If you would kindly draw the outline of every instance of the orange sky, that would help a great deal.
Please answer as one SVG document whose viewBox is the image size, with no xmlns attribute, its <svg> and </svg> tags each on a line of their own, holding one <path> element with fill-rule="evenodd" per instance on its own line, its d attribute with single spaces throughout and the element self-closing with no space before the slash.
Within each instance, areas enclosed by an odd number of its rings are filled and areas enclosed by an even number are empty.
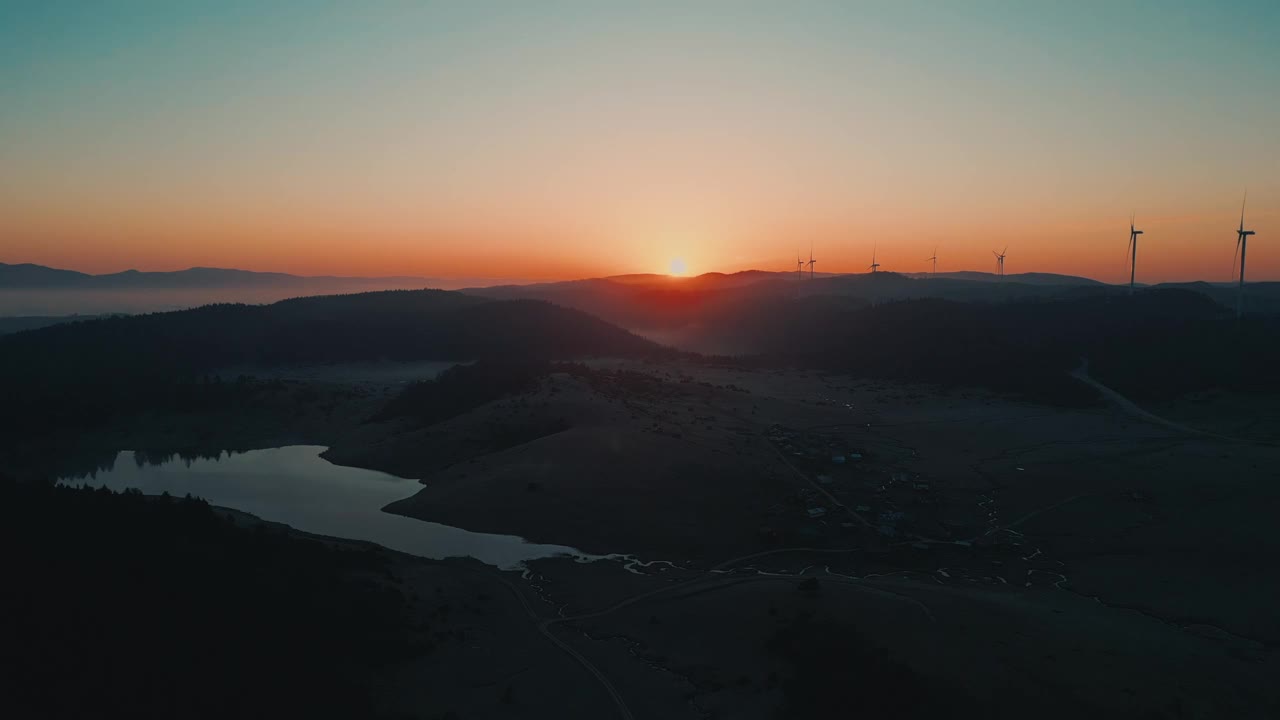
<svg viewBox="0 0 1280 720">
<path fill-rule="evenodd" d="M 536 280 L 588 277 L 635 272 L 666 272 L 674 258 L 684 259 L 690 273 L 751 269 L 790 270 L 797 250 L 807 257 L 811 239 L 821 272 L 863 272 L 874 248 L 885 270 L 924 272 L 936 243 L 940 270 L 993 270 L 992 250 L 1008 246 L 1007 272 L 1059 272 L 1115 281 L 1127 280 L 1127 216 L 1122 213 L 1076 218 L 1073 213 L 1045 206 L 1011 212 L 1006 225 L 963 215 L 949 222 L 909 208 L 884 213 L 908 220 L 901 226 L 874 214 L 831 217 L 827 222 L 762 218 L 754 228 L 738 222 L 739 216 L 593 227 L 531 218 L 447 226 L 380 223 L 373 218 L 345 217 L 342 210 L 317 208 L 283 217 L 214 210 L 176 216 L 141 207 L 130 213 L 114 207 L 96 212 L 50 210 L 47 215 L 9 211 L 1 221 L 4 240 L 0 261 L 36 263 L 97 273 L 127 269 L 170 270 L 196 266 L 234 267 L 312 275 L 399 275 L 482 277 Z M 1216 205 L 1195 211 L 1140 215 L 1139 281 L 1201 279 L 1222 281 L 1231 274 L 1237 206 L 1223 196 Z M 1274 211 L 1248 213 L 1249 227 L 1258 231 L 1250 245 L 1249 278 L 1280 279 L 1280 248 L 1268 239 L 1280 231 Z"/>
<path fill-rule="evenodd" d="M 1170 1 L 1157 14 L 1123 3 L 1011 8 L 982 0 L 964 4 L 911 1 L 876 7 L 799 3 L 794 8 L 653 3 L 635 7 L 566 4 L 536 11 L 519 3 L 483 11 L 460 4 L 355 9 L 225 4 L 194 13 L 178 5 L 133 11 L 82 6 L 0 9 L 0 262 L 32 262 L 90 272 L 216 266 L 310 274 L 496 277 L 540 280 L 665 270 L 680 257 L 691 272 L 789 269 L 812 242 L 822 272 L 861 272 L 876 244 L 883 269 L 917 273 L 937 245 L 940 270 L 994 270 L 990 250 L 1008 245 L 1007 272 L 1060 272 L 1122 282 L 1129 212 L 1143 228 L 1138 281 L 1228 279 L 1242 192 L 1249 187 L 1249 278 L 1280 280 L 1280 54 L 1261 21 L 1240 26 L 1236 7 Z"/>
</svg>

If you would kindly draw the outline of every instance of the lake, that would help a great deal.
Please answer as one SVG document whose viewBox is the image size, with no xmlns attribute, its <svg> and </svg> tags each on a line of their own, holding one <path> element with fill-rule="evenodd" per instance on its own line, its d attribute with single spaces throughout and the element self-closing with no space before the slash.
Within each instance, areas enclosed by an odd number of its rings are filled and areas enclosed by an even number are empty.
<svg viewBox="0 0 1280 720">
<path fill-rule="evenodd" d="M 75 485 L 105 486 L 117 491 L 135 487 L 146 494 L 168 493 L 180 497 L 191 494 L 216 505 L 236 509 L 310 533 L 373 542 L 395 550 L 427 558 L 471 557 L 502 569 L 520 569 L 527 560 L 567 555 L 588 559 L 597 559 L 570 547 L 529 543 L 517 536 L 478 533 L 383 512 L 381 508 L 394 501 L 409 497 L 422 487 L 415 481 L 376 471 L 335 465 L 320 457 L 324 446 L 288 446 L 237 453 L 224 453 L 216 458 L 183 459 L 176 456 L 160 460 L 141 453 L 120 451 L 112 467 L 91 477 L 65 478 L 60 482 Z"/>
</svg>

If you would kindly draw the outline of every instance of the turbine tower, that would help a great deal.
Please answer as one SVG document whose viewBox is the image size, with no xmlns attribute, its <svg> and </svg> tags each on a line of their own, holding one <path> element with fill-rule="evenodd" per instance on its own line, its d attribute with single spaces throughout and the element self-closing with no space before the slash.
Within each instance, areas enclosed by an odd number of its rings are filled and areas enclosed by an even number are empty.
<svg viewBox="0 0 1280 720">
<path fill-rule="evenodd" d="M 931 257 L 926 259 L 926 261 L 932 261 L 932 270 L 931 277 L 936 276 L 936 269 L 937 257 L 936 252 L 937 248 L 936 245 Z"/>
<path fill-rule="evenodd" d="M 1134 222 L 1134 215 L 1131 214 L 1131 220 L 1129 238 L 1129 250 L 1131 250 L 1131 266 L 1130 293 L 1134 293 L 1135 287 L 1136 262 L 1137 240 L 1137 236 L 1143 234 L 1143 231 L 1135 229 Z"/>
<path fill-rule="evenodd" d="M 811 243 L 811 249 L 810 258 L 807 264 L 808 264 L 810 271 L 810 279 L 813 280 L 814 278 L 814 268 L 816 261 L 813 256 L 813 252 L 812 241 Z"/>
<path fill-rule="evenodd" d="M 1239 227 L 1237 231 L 1237 250 L 1239 257 L 1240 269 L 1237 302 L 1237 320 L 1241 317 L 1243 310 L 1243 303 L 1245 287 L 1245 265 L 1247 245 L 1247 238 L 1255 234 L 1255 231 L 1244 229 L 1244 212 L 1247 199 L 1247 191 L 1246 191 L 1242 205 Z"/>
<path fill-rule="evenodd" d="M 998 278 L 1003 278 L 1005 274 L 1005 270 L 1004 268 L 1007 251 L 1007 245 L 1003 250 L 998 253 L 993 250 L 993 255 L 996 257 L 998 265 L 998 273 L 997 271 Z"/>
<path fill-rule="evenodd" d="M 873 257 L 872 262 L 867 268 L 873 273 L 877 272 L 880 265 L 876 260 L 876 252 L 877 246 L 873 244 Z"/>
</svg>

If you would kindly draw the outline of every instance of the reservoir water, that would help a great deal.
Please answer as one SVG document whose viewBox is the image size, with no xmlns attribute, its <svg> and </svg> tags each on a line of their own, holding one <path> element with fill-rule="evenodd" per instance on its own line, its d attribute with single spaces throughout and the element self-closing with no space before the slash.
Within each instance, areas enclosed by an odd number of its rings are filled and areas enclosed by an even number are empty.
<svg viewBox="0 0 1280 720">
<path fill-rule="evenodd" d="M 157 463 L 140 453 L 121 451 L 110 469 L 98 471 L 92 478 L 63 478 L 63 484 L 105 486 L 117 491 L 135 487 L 146 494 L 168 493 L 180 497 L 190 494 L 216 505 L 236 509 L 310 533 L 370 541 L 392 549 L 427 558 L 470 557 L 503 569 L 519 569 L 526 560 L 567 555 L 585 559 L 596 559 L 570 547 L 529 543 L 519 537 L 481 533 L 381 512 L 382 506 L 410 496 L 421 487 L 418 482 L 375 471 L 335 465 L 320 457 L 323 446 L 288 446 L 189 460 L 173 457 Z"/>
</svg>

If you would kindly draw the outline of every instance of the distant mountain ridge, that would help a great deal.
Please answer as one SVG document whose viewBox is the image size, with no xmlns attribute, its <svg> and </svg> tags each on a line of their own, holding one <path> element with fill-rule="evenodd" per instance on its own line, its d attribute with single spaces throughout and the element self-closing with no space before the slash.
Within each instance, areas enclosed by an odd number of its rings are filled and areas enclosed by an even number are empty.
<svg viewBox="0 0 1280 720">
<path fill-rule="evenodd" d="M 1010 303 L 1075 300 L 1128 295 L 1128 288 L 1087 278 L 1049 273 L 1020 273 L 1003 276 L 971 271 L 932 274 L 904 274 L 892 272 L 804 275 L 800 280 L 794 272 L 748 271 L 730 274 L 712 273 L 686 278 L 651 275 L 633 275 L 527 285 L 466 288 L 461 292 L 496 299 L 537 299 L 589 312 L 605 320 L 681 349 L 714 354 L 733 354 L 752 351 L 753 343 L 744 341 L 743 327 L 797 322 L 802 315 L 820 308 L 837 308 L 844 313 L 868 305 L 927 299 L 980 303 Z M 1139 288 L 1142 293 L 1171 289 L 1188 290 L 1215 301 L 1223 310 L 1235 308 L 1236 289 L 1205 283 L 1179 283 Z M 1280 314 L 1280 283 L 1251 283 L 1246 290 L 1246 310 L 1252 313 Z"/>
<path fill-rule="evenodd" d="M 362 285 L 379 282 L 397 285 L 414 285 L 423 288 L 434 281 L 430 278 L 397 276 L 372 278 L 332 276 L 301 276 L 282 273 L 206 267 L 194 267 L 177 271 L 141 271 L 133 269 L 115 273 L 95 275 L 32 264 L 12 264 L 0 263 L 0 288 L 47 289 L 143 289 L 147 288 L 166 289 L 325 285 L 341 284 Z"/>
<path fill-rule="evenodd" d="M 843 307 L 927 298 L 976 302 L 1006 302 L 1087 297 L 1128 292 L 1128 288 L 1078 276 L 1031 272 L 999 276 L 987 272 L 903 273 L 890 272 L 839 274 L 750 270 L 731 273 L 712 272 L 690 277 L 638 274 L 530 284 L 477 285 L 460 289 L 465 294 L 491 299 L 535 299 L 587 312 L 663 343 L 706 352 L 731 352 L 734 348 L 714 341 L 722 325 L 735 325 L 798 298 L 829 297 Z M 27 264 L 0 266 L 0 316 L 37 316 L 127 314 L 181 309 L 222 302 L 268 303 L 291 297 L 419 288 L 451 281 L 409 277 L 363 278 L 325 276 L 317 277 L 200 267 L 171 272 L 126 271 L 102 276 Z M 1234 286 L 1203 282 L 1144 285 L 1141 290 L 1184 289 L 1199 293 L 1230 309 L 1235 307 L 1237 292 Z M 1280 314 L 1280 282 L 1249 283 L 1245 303 L 1246 312 Z"/>
<path fill-rule="evenodd" d="M 398 289 L 438 286 L 445 279 L 413 276 L 354 277 L 346 276 L 305 276 L 282 273 L 198 266 L 176 271 L 142 271 L 134 269 L 97 275 L 27 263 L 17 264 L 0 263 L 0 289 L 164 289 L 276 287 L 347 284 L 359 286 L 381 283 Z M 629 286 L 655 286 L 686 290 L 702 290 L 744 286 L 761 282 L 795 280 L 797 274 L 787 271 L 746 270 L 732 273 L 710 272 L 695 276 L 683 277 L 646 273 L 562 281 L 472 286 L 461 290 L 478 294 L 487 290 L 499 295 L 513 288 L 523 288 L 522 292 L 537 293 L 575 283 L 600 282 Z M 1007 275 L 1003 281 L 1033 285 L 1081 285 L 1104 286 L 1102 282 L 1088 278 L 1050 273 L 1021 273 Z M 976 282 L 996 282 L 1001 280 L 995 274 L 973 271 L 955 271 L 931 276 L 927 273 L 900 274 L 885 272 L 879 275 L 897 275 L 914 279 L 949 279 Z M 812 280 L 859 277 L 867 273 L 814 273 Z M 805 272 L 802 279 L 811 280 L 810 274 Z"/>
<path fill-rule="evenodd" d="M 1035 285 L 1090 285 L 1099 286 L 1107 284 L 1087 277 L 1050 273 L 1031 272 L 1007 274 L 1002 277 L 992 273 L 977 271 L 953 271 L 934 274 L 926 272 L 906 274 L 915 279 L 925 279 L 940 278 L 981 282 L 1011 282 Z"/>
<path fill-rule="evenodd" d="M 79 272 L 52 268 L 28 263 L 18 264 L 12 264 L 0 263 L 0 288 L 10 287 L 19 288 L 42 287 L 69 287 L 88 280 L 92 276 Z"/>
</svg>

